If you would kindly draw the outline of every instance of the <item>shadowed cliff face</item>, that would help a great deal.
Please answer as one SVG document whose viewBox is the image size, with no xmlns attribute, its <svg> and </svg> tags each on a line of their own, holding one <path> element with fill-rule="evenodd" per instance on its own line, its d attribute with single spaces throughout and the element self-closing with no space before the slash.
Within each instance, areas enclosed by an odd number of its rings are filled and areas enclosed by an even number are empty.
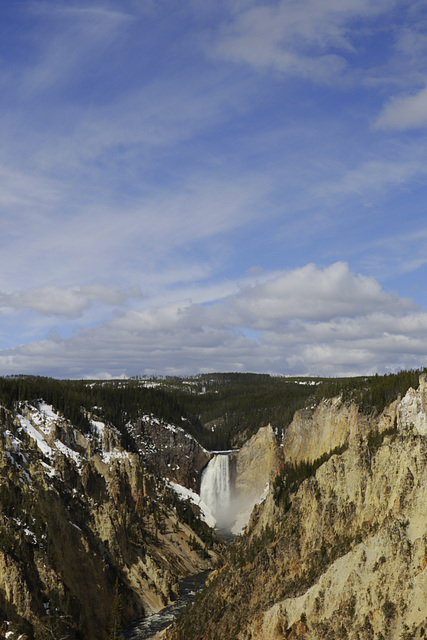
<svg viewBox="0 0 427 640">
<path fill-rule="evenodd" d="M 343 405 L 338 398 L 296 415 L 283 443 L 284 459 L 295 464 L 279 476 L 280 482 L 273 483 L 264 502 L 255 507 L 247 532 L 229 547 L 223 567 L 213 573 L 206 591 L 189 614 L 183 617 L 168 634 L 168 639 L 272 640 L 286 638 L 313 640 L 348 638 L 352 640 L 397 640 L 426 637 L 427 629 L 427 498 L 426 378 L 422 377 L 418 391 L 411 390 L 377 417 L 362 416 L 354 406 Z M 347 447 L 340 455 L 324 456 L 321 466 L 302 462 L 313 461 L 344 443 Z"/>
<path fill-rule="evenodd" d="M 90 431 L 83 433 L 57 413 L 54 408 L 40 401 L 34 406 L 21 404 L 14 413 L 0 409 L 0 619 L 9 621 L 8 640 L 32 638 L 34 633 L 53 633 L 55 637 L 103 639 L 108 638 L 108 626 L 116 577 L 119 581 L 123 607 L 123 622 L 161 609 L 177 596 L 178 578 L 207 569 L 216 555 L 212 548 L 217 544 L 210 529 L 197 518 L 197 508 L 181 500 L 160 476 L 147 469 L 141 454 L 122 448 L 120 432 L 90 414 Z"/>
<path fill-rule="evenodd" d="M 209 461 L 211 456 L 195 439 L 180 427 L 165 423 L 151 416 L 146 416 L 142 419 L 128 424 L 128 431 L 133 437 L 139 451 L 149 465 L 164 477 L 183 485 L 195 491 L 198 490 L 201 471 Z"/>
</svg>

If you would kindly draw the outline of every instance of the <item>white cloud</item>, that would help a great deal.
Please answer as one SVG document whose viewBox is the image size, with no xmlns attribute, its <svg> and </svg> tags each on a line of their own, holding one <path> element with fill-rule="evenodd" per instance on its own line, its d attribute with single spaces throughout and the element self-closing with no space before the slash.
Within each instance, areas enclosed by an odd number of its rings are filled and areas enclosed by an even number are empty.
<svg viewBox="0 0 427 640">
<path fill-rule="evenodd" d="M 427 36 L 424 29 L 423 20 L 422 22 L 409 26 L 407 25 L 402 27 L 397 33 L 396 49 L 397 49 L 399 53 L 409 57 L 410 58 L 423 58 L 427 52 Z"/>
<path fill-rule="evenodd" d="M 138 298 L 142 296 L 139 287 L 133 287 L 126 291 L 122 291 L 118 288 L 99 285 L 84 285 L 65 289 L 49 286 L 41 288 L 7 294 L 0 293 L 0 308 L 19 310 L 27 309 L 32 310 L 44 315 L 52 315 L 75 318 L 81 315 L 83 311 L 96 302 L 101 302 L 108 305 L 121 306 L 130 298 Z"/>
<path fill-rule="evenodd" d="M 283 274 L 261 284 L 249 285 L 220 303 L 205 306 L 187 301 L 144 309 L 116 312 L 113 318 L 97 326 L 82 330 L 64 340 L 55 335 L 48 339 L 0 351 L 0 373 L 36 372 L 60 376 L 104 376 L 107 371 L 113 376 L 149 373 L 193 373 L 209 370 L 247 370 L 277 373 L 303 373 L 322 375 L 334 375 L 389 370 L 399 365 L 418 366 L 427 355 L 427 313 L 417 308 L 410 300 L 385 292 L 373 278 L 352 275 L 345 263 L 337 263 L 322 270 L 312 265 Z M 114 292 L 103 292 L 109 300 L 116 300 Z"/>
<path fill-rule="evenodd" d="M 346 1 L 330 0 L 326 2 L 319 2 L 315 0 L 303 0 L 297 3 L 283 0 L 277 3 L 265 3 L 251 6 L 245 10 L 238 12 L 234 18 L 225 24 L 210 49 L 212 55 L 237 62 L 245 62 L 256 68 L 272 68 L 289 75 L 305 78 L 318 83 L 336 81 L 348 64 L 343 54 L 353 53 L 355 49 L 352 39 L 351 23 L 353 19 L 373 16 L 394 5 L 394 1 L 374 2 L 367 0 Z"/>
<path fill-rule="evenodd" d="M 427 127 L 427 87 L 413 95 L 400 96 L 392 98 L 387 103 L 378 117 L 375 124 L 375 129 L 393 129 L 402 131 L 414 128 Z"/>
<path fill-rule="evenodd" d="M 276 325 L 291 319 L 321 320 L 342 317 L 348 318 L 367 314 L 375 310 L 388 310 L 392 313 L 401 313 L 414 308 L 414 304 L 409 300 L 399 298 L 395 295 L 384 292 L 375 278 L 351 274 L 346 263 L 336 263 L 320 271 L 313 263 L 285 274 L 272 281 L 253 287 L 229 299 L 229 305 L 236 317 L 236 324 L 258 329 Z"/>
</svg>

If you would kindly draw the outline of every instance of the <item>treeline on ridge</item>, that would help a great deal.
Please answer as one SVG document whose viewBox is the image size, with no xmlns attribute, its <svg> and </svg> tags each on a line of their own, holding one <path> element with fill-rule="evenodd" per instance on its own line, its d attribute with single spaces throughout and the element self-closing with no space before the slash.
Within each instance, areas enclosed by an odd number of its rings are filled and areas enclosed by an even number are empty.
<svg viewBox="0 0 427 640">
<path fill-rule="evenodd" d="M 90 431 L 90 423 L 82 409 L 93 411 L 104 420 L 118 428 L 122 435 L 124 446 L 132 449 L 132 440 L 126 428 L 128 422 L 139 418 L 146 414 L 152 415 L 162 420 L 179 425 L 183 424 L 182 418 L 186 418 L 183 427 L 199 440 L 203 435 L 204 431 L 198 419 L 188 414 L 187 408 L 181 404 L 178 395 L 162 388 L 147 388 L 132 380 L 127 381 L 91 382 L 79 380 L 59 380 L 47 377 L 29 376 L 0 377 L 0 403 L 11 410 L 17 402 L 26 401 L 33 404 L 41 399 L 50 404 L 84 432 Z"/>
<path fill-rule="evenodd" d="M 18 401 L 36 402 L 41 399 L 52 405 L 74 424 L 86 432 L 90 430 L 90 423 L 82 409 L 93 411 L 103 419 L 117 427 L 122 434 L 124 446 L 132 448 L 132 440 L 126 428 L 127 423 L 148 414 L 182 427 L 208 449 L 225 449 L 240 446 L 261 427 L 270 424 L 281 434 L 291 422 L 296 410 L 317 405 L 322 399 L 341 395 L 343 400 L 355 402 L 364 413 L 378 413 L 399 396 L 403 396 L 410 387 L 417 388 L 420 370 L 409 370 L 391 374 L 345 378 L 288 378 L 263 374 L 222 373 L 202 374 L 189 378 L 156 378 L 154 386 L 141 379 L 106 381 L 66 380 L 35 376 L 13 376 L 0 378 L 0 403 L 11 410 Z"/>
<path fill-rule="evenodd" d="M 194 387 L 182 384 L 183 380 L 175 378 L 164 381 L 179 393 L 183 402 L 191 404 L 191 413 L 200 417 L 201 424 L 213 430 L 217 449 L 239 446 L 263 426 L 270 424 L 280 433 L 284 431 L 292 421 L 295 411 L 316 405 L 323 399 L 341 395 L 344 401 L 355 402 L 363 413 L 378 413 L 399 396 L 403 396 L 409 387 L 418 388 L 420 370 L 409 370 L 391 374 L 344 378 L 314 378 L 296 377 L 288 378 L 263 374 L 222 373 L 204 374 L 193 378 Z"/>
</svg>

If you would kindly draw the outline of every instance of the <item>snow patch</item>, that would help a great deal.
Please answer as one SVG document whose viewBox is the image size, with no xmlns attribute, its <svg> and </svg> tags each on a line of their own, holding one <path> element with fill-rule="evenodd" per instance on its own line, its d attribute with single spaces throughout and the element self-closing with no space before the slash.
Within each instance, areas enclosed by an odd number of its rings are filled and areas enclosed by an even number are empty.
<svg viewBox="0 0 427 640">
<path fill-rule="evenodd" d="M 103 451 L 102 454 L 102 459 L 104 463 L 109 464 L 110 464 L 112 460 L 129 460 L 130 462 L 130 458 L 128 452 L 116 448 L 112 450 L 107 452 Z"/>
<path fill-rule="evenodd" d="M 103 436 L 105 428 L 105 423 L 101 421 L 91 420 L 90 419 L 90 423 L 94 430 L 98 435 L 99 436 Z"/>
<path fill-rule="evenodd" d="M 201 519 L 209 526 L 213 528 L 216 526 L 216 520 L 212 513 L 210 509 L 197 493 L 179 484 L 172 481 L 167 481 L 167 485 L 172 488 L 181 500 L 185 500 L 189 499 L 191 502 L 199 507 L 201 512 Z"/>
<path fill-rule="evenodd" d="M 18 417 L 22 430 L 26 433 L 36 442 L 37 446 L 47 458 L 53 459 L 53 450 L 47 443 L 45 439 L 41 433 L 31 424 L 29 420 L 21 415 L 18 415 Z"/>
<path fill-rule="evenodd" d="M 81 456 L 75 451 L 71 449 L 64 444 L 60 440 L 56 440 L 54 444 L 57 449 L 65 456 L 72 459 L 76 464 L 79 469 L 81 468 L 82 462 Z"/>
</svg>

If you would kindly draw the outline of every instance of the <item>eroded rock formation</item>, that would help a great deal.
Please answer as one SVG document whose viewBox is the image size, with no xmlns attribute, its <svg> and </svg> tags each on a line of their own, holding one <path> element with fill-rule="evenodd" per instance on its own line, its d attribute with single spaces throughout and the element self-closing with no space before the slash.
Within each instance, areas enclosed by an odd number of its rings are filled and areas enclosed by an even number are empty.
<svg viewBox="0 0 427 640">
<path fill-rule="evenodd" d="M 141 455 L 161 475 L 177 482 L 197 492 L 201 470 L 208 464 L 211 455 L 196 440 L 181 427 L 169 424 L 150 416 L 145 417 L 128 425 L 129 432 L 133 437 Z"/>
<path fill-rule="evenodd" d="M 197 508 L 182 502 L 160 475 L 148 470 L 140 453 L 132 452 L 122 446 L 120 432 L 90 414 L 90 431 L 84 433 L 40 400 L 36 405 L 21 404 L 14 414 L 2 408 L 0 431 L 0 619 L 8 621 L 8 640 L 32 638 L 34 631 L 53 633 L 52 637 L 85 638 L 103 640 L 107 637 L 115 580 L 119 579 L 124 621 L 160 610 L 178 596 L 178 578 L 207 569 L 216 555 L 212 548 L 214 538 L 209 528 L 197 519 Z"/>
<path fill-rule="evenodd" d="M 293 639 L 320 640 L 346 638 L 350 640 L 399 640 L 424 637 L 427 633 L 427 393 L 426 378 L 422 375 L 419 390 L 410 389 L 404 398 L 393 403 L 379 416 L 362 416 L 354 405 L 344 403 L 338 398 L 297 414 L 284 439 L 282 464 L 289 463 L 271 486 L 264 502 L 255 508 L 246 533 L 231 545 L 224 566 L 214 573 L 204 595 L 190 613 L 169 631 L 168 638 L 179 639 L 266 640 Z M 340 454 L 327 455 L 339 446 Z"/>
</svg>

